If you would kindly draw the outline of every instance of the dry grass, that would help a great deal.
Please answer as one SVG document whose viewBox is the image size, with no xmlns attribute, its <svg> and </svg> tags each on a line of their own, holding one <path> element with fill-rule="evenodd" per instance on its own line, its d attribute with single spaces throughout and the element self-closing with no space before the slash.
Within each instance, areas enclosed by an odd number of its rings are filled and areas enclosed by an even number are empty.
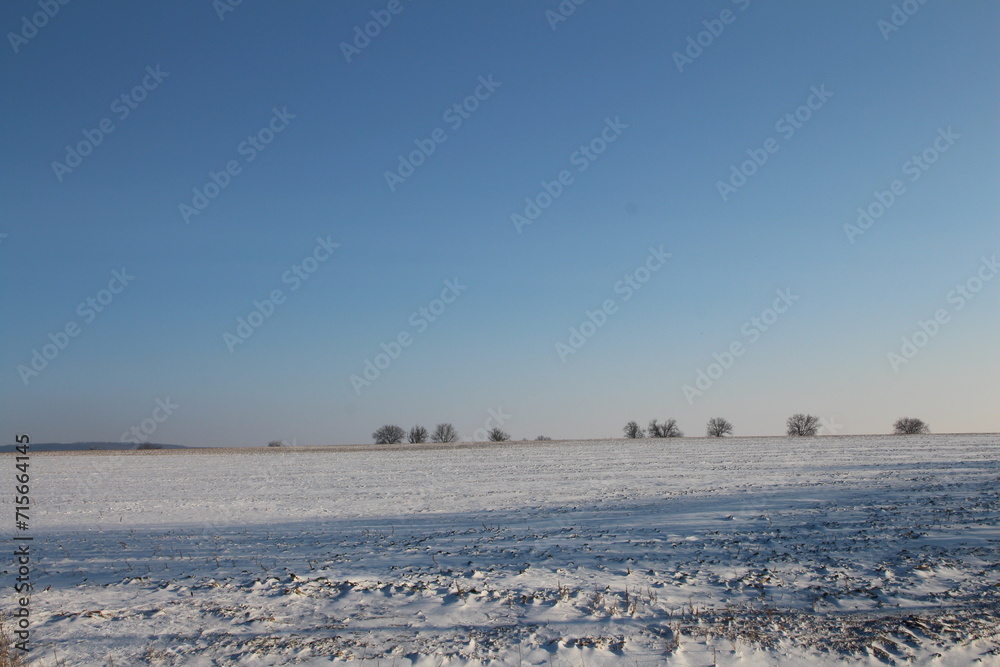
<svg viewBox="0 0 1000 667">
<path fill-rule="evenodd" d="M 47 667 L 48 663 L 38 660 L 29 663 L 27 653 L 20 650 L 16 647 L 16 640 L 6 622 L 7 618 L 0 614 L 0 667 L 30 667 Z M 54 657 L 52 663 L 53 667 L 66 667 L 67 663 L 62 659 Z"/>
<path fill-rule="evenodd" d="M 0 615 L 0 667 L 24 667 L 28 664 L 25 660 L 25 653 L 15 647 L 15 640 L 9 628 L 5 623 L 6 619 Z"/>
</svg>

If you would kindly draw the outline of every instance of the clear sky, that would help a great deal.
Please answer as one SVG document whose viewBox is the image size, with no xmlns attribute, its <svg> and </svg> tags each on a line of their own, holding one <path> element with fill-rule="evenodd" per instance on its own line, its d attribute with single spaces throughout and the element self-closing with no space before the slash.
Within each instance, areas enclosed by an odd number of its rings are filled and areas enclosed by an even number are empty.
<svg viewBox="0 0 1000 667">
<path fill-rule="evenodd" d="M 514 439 L 618 437 L 626 421 L 674 418 L 689 435 L 702 435 L 709 416 L 727 417 L 738 435 L 778 435 L 793 412 L 816 413 L 838 434 L 886 432 L 901 415 L 924 418 L 935 432 L 1000 431 L 1000 280 L 997 274 L 1000 155 L 1000 5 L 994 2 L 785 2 L 752 0 L 697 2 L 275 2 L 93 3 L 20 0 L 3 4 L 2 206 L 0 264 L 3 306 L 0 390 L 4 442 L 25 431 L 36 441 L 119 440 L 133 428 L 154 442 L 215 446 L 368 442 L 377 426 L 450 423 L 471 439 L 497 415 Z"/>
</svg>

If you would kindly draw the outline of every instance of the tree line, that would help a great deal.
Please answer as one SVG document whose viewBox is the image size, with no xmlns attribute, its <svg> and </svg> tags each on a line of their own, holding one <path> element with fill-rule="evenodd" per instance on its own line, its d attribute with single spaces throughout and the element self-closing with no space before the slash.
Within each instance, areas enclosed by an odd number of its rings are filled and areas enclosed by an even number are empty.
<svg viewBox="0 0 1000 667">
<path fill-rule="evenodd" d="M 661 424 L 654 419 L 649 422 L 647 430 L 643 430 L 636 421 L 630 421 L 624 426 L 623 431 L 626 438 L 634 439 L 647 437 L 656 438 L 683 437 L 675 419 L 669 419 Z M 797 413 L 786 419 L 786 433 L 790 436 L 816 436 L 821 425 L 819 416 Z M 929 425 L 919 418 L 902 417 L 893 424 L 893 433 L 899 435 L 925 434 L 930 432 Z M 706 424 L 706 434 L 711 437 L 720 437 L 733 434 L 733 424 L 722 417 L 712 417 Z"/>
<path fill-rule="evenodd" d="M 451 423 L 441 423 L 436 425 L 434 431 L 429 434 L 426 428 L 420 425 L 413 426 L 408 433 L 403 428 L 396 425 L 384 425 L 377 429 L 372 435 L 375 444 L 398 444 L 403 442 L 404 438 L 410 443 L 416 444 L 427 442 L 429 436 L 431 442 L 438 443 L 452 443 L 458 441 L 458 433 Z M 511 436 L 498 427 L 494 427 L 487 432 L 488 439 L 493 442 L 509 441 Z"/>
<path fill-rule="evenodd" d="M 457 431 L 451 423 L 439 423 L 432 432 L 420 425 L 413 426 L 408 432 L 398 425 L 387 424 L 378 428 L 372 435 L 375 444 L 399 444 L 405 441 L 415 444 L 428 442 L 439 443 L 455 443 L 459 438 Z M 679 438 L 684 436 L 675 419 L 671 418 L 661 422 L 653 418 L 644 430 L 636 421 L 629 421 L 623 428 L 624 436 L 629 439 L 652 438 Z M 797 413 L 786 419 L 786 433 L 790 436 L 816 436 L 821 426 L 821 418 L 810 414 Z M 902 417 L 893 424 L 893 433 L 899 435 L 925 434 L 930 432 L 929 425 L 919 418 Z M 713 417 L 706 422 L 706 434 L 711 437 L 723 437 L 734 433 L 733 423 L 722 417 Z M 498 427 L 494 427 L 486 434 L 490 442 L 505 442 L 511 439 L 510 435 Z M 281 441 L 272 441 L 269 446 L 282 446 Z M 537 441 L 552 440 L 546 436 L 538 436 Z"/>
</svg>

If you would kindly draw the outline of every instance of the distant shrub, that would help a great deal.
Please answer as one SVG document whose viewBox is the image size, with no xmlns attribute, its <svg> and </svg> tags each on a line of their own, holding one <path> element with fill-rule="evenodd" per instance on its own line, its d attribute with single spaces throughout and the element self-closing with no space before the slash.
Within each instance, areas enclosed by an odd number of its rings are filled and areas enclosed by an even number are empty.
<svg viewBox="0 0 1000 667">
<path fill-rule="evenodd" d="M 788 436 L 816 436 L 819 426 L 819 419 L 817 416 L 798 413 L 788 418 L 786 422 Z"/>
<path fill-rule="evenodd" d="M 540 435 L 535 438 L 536 441 L 551 441 L 552 439 L 551 437 Z"/>
<path fill-rule="evenodd" d="M 375 444 L 396 444 L 401 443 L 406 433 L 401 427 L 394 425 L 384 425 L 375 431 L 372 435 Z"/>
<path fill-rule="evenodd" d="M 487 434 L 488 439 L 492 442 L 502 442 L 510 440 L 510 435 L 505 432 L 498 427 L 493 427 Z"/>
<path fill-rule="evenodd" d="M 635 439 L 644 437 L 644 430 L 634 421 L 629 421 L 623 429 L 626 438 Z"/>
<path fill-rule="evenodd" d="M 669 419 L 662 424 L 658 424 L 656 419 L 652 419 L 648 428 L 648 433 L 649 437 L 658 438 L 679 437 L 683 437 L 683 433 L 678 429 L 676 419 Z"/>
<path fill-rule="evenodd" d="M 435 429 L 431 437 L 431 440 L 436 443 L 450 443 L 458 441 L 458 434 L 452 424 L 448 423 L 442 423 L 436 425 Z"/>
<path fill-rule="evenodd" d="M 922 421 L 921 419 L 904 417 L 897 420 L 894 424 L 894 434 L 901 435 L 908 434 L 925 434 L 930 432 L 929 425 Z"/>
<path fill-rule="evenodd" d="M 273 448 L 282 447 L 284 446 L 284 442 L 280 440 L 273 440 L 269 442 L 268 442 L 267 446 Z"/>
<path fill-rule="evenodd" d="M 428 435 L 427 429 L 418 425 L 413 427 L 412 427 L 408 435 L 408 443 L 422 443 L 426 442 Z"/>
<path fill-rule="evenodd" d="M 723 418 L 711 418 L 707 423 L 707 435 L 711 437 L 722 437 L 727 434 L 731 435 L 733 432 L 733 428 L 732 424 Z"/>
</svg>

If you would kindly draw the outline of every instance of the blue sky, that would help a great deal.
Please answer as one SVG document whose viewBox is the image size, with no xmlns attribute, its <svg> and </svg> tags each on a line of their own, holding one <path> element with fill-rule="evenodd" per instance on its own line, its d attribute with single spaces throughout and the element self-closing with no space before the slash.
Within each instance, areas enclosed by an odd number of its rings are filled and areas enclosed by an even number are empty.
<svg viewBox="0 0 1000 667">
<path fill-rule="evenodd" d="M 206 0 L 186 3 L 7 3 L 0 14 L 8 49 L 0 61 L 4 85 L 0 262 L 5 315 L 0 352 L 0 413 L 9 437 L 27 431 L 34 441 L 118 440 L 136 426 L 151 441 L 195 445 L 259 445 L 276 438 L 307 445 L 366 442 L 377 425 L 451 422 L 470 439 L 497 413 L 514 439 L 617 437 L 625 421 L 674 417 L 689 435 L 702 435 L 708 417 L 727 416 L 738 435 L 778 435 L 792 412 L 817 413 L 838 433 L 886 432 L 898 416 L 921 416 L 937 432 L 998 431 L 1000 286 L 992 260 L 999 251 L 997 32 L 1000 10 L 996 3 L 786 2 L 585 2 L 557 22 L 558 2 L 244 2 L 226 12 Z M 401 159 L 431 142 L 435 149 L 402 182 L 386 183 Z M 379 17 L 377 34 L 346 57 L 344 45 Z M 525 215 L 528 198 L 546 206 L 530 225 L 516 225 L 511 215 Z M 893 198 L 867 229 L 850 230 L 860 207 L 876 212 Z M 277 289 L 281 300 L 267 318 L 250 314 Z M 410 343 L 393 359 L 376 356 L 401 336 Z M 238 334 L 239 318 L 261 319 L 248 337 Z M 721 195 L 734 167 L 751 174 Z M 295 279 L 296 266 L 315 270 Z"/>
</svg>

